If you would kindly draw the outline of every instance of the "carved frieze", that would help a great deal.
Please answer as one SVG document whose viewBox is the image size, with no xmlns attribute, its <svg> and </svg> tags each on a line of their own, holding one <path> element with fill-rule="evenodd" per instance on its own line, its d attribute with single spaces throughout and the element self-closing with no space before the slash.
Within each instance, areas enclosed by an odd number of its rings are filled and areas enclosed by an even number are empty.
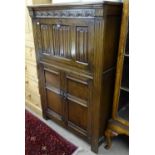
<svg viewBox="0 0 155 155">
<path fill-rule="evenodd" d="M 38 18 L 46 18 L 44 17 L 51 18 L 74 18 L 89 17 L 95 17 L 95 10 L 93 9 L 78 9 L 76 10 L 60 10 L 44 11 L 36 11 L 34 12 L 34 16 Z"/>
</svg>

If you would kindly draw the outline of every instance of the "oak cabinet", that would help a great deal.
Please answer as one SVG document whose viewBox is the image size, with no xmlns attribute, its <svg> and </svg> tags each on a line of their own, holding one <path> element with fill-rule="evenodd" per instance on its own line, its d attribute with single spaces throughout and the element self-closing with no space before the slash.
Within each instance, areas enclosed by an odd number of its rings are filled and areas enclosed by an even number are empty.
<svg viewBox="0 0 155 155">
<path fill-rule="evenodd" d="M 37 63 L 39 83 L 39 87 L 44 118 L 53 120 L 67 129 L 78 135 L 90 143 L 91 147 L 94 152 L 98 152 L 98 146 L 103 140 L 103 134 L 106 124 L 111 112 L 112 99 L 114 87 L 114 76 L 117 57 L 117 53 L 122 5 L 121 3 L 110 2 L 106 2 L 101 3 L 83 4 L 62 4 L 38 5 L 28 6 L 29 12 L 32 19 L 33 27 L 33 31 Z"/>
</svg>

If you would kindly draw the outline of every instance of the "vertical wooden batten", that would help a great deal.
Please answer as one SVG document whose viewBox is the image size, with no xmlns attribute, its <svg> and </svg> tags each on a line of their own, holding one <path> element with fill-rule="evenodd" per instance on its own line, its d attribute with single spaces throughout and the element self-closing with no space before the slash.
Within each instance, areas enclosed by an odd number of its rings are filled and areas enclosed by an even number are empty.
<svg viewBox="0 0 155 155">
<path fill-rule="evenodd" d="M 25 100 L 26 106 L 32 110 L 33 111 L 40 115 L 42 115 L 42 111 L 40 97 L 38 82 L 37 71 L 36 58 L 35 51 L 33 34 L 32 29 L 32 25 L 31 20 L 27 9 L 25 6 Z M 26 0 L 26 7 L 27 5 L 38 4 L 45 4 L 50 3 L 50 0 Z"/>
</svg>

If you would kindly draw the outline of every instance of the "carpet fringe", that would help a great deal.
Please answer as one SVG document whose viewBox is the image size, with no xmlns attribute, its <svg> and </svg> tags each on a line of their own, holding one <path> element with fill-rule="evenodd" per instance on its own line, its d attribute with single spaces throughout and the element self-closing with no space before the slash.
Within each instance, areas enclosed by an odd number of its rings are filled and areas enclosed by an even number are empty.
<svg viewBox="0 0 155 155">
<path fill-rule="evenodd" d="M 74 151 L 72 155 L 77 155 L 78 152 L 83 151 L 83 148 L 80 147 Z"/>
</svg>

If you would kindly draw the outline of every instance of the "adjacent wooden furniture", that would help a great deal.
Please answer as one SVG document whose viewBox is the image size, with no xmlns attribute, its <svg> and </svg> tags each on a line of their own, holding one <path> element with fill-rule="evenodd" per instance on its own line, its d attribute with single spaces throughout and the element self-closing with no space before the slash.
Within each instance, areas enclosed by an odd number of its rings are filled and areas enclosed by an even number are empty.
<svg viewBox="0 0 155 155">
<path fill-rule="evenodd" d="M 104 3 L 81 4 L 72 4 L 38 5 L 28 6 L 29 12 L 32 19 L 36 54 L 37 60 L 38 73 L 40 90 L 43 113 L 44 118 L 49 118 L 71 131 L 72 131 L 86 140 L 91 143 L 91 147 L 94 152 L 98 152 L 98 146 L 103 140 L 103 133 L 105 129 L 106 123 L 110 115 L 114 85 L 114 78 L 119 36 L 121 14 L 122 8 L 122 4 L 113 2 L 102 2 Z"/>
<path fill-rule="evenodd" d="M 106 148 L 110 148 L 111 146 L 111 139 L 113 136 L 117 136 L 119 134 L 124 134 L 128 136 L 129 134 L 129 28 L 128 24 L 129 14 L 128 6 L 129 4 L 128 0 L 125 0 L 123 8 L 122 22 L 121 27 L 120 39 L 119 46 L 119 50 L 117 64 L 116 79 L 115 84 L 115 88 L 113 104 L 112 119 L 109 120 L 108 126 L 106 132 L 105 130 L 105 134 L 107 142 Z"/>
<path fill-rule="evenodd" d="M 40 96 L 38 84 L 37 70 L 36 63 L 36 58 L 35 54 L 34 41 L 33 37 L 31 20 L 27 9 L 25 5 L 26 18 L 25 19 L 25 56 L 25 97 L 26 107 L 30 108 L 33 111 L 40 115 L 42 115 L 42 111 L 41 104 Z M 26 0 L 26 5 L 44 3 L 49 3 L 52 1 L 48 0 Z"/>
</svg>

